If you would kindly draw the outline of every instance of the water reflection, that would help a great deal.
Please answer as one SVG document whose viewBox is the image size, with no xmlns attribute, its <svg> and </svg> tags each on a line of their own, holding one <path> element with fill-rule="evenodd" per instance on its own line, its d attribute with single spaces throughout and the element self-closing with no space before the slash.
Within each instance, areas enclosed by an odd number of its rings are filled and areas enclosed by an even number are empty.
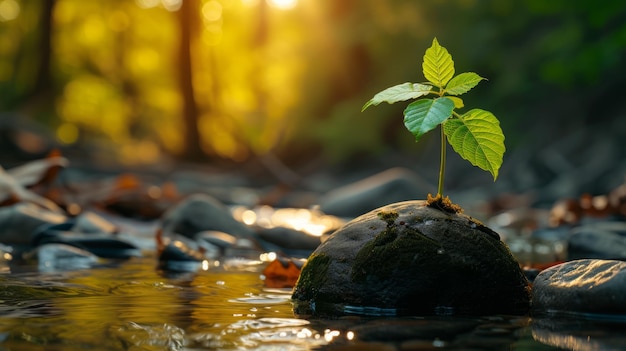
<svg viewBox="0 0 626 351">
<path fill-rule="evenodd" d="M 231 264 L 227 270 L 222 264 L 200 272 L 166 275 L 158 271 L 153 257 L 133 259 L 116 266 L 69 272 L 45 273 L 16 273 L 0 276 L 0 350 L 266 350 L 309 350 L 329 346 L 334 349 L 445 349 L 454 350 L 477 349 L 497 350 L 504 349 L 522 350 L 563 348 L 574 350 L 617 349 L 626 343 L 626 337 L 622 336 L 623 323 L 577 324 L 577 319 L 537 319 L 530 322 L 528 317 L 493 316 L 476 318 L 444 317 L 380 318 L 351 317 L 306 320 L 293 316 L 290 289 L 266 289 L 260 277 L 261 265 Z"/>
<path fill-rule="evenodd" d="M 29 281 L 28 275 L 15 275 L 3 281 L 0 324 L 0 332 L 4 337 L 3 346 L 24 350 L 37 349 L 42 346 L 83 349 L 126 349 L 131 346 L 151 345 L 168 349 L 180 349 L 184 343 L 180 340 L 201 338 L 203 345 L 207 340 L 207 335 L 213 333 L 234 346 L 245 343 L 229 340 L 229 325 L 236 325 L 247 318 L 251 320 L 291 316 L 289 294 L 264 293 L 258 273 L 242 272 L 235 274 L 222 270 L 191 275 L 182 275 L 170 277 L 159 275 L 152 259 L 136 259 L 120 266 L 65 274 L 48 275 L 49 282 L 45 285 L 38 281 Z"/>
<path fill-rule="evenodd" d="M 572 317 L 568 318 L 538 318 L 532 321 L 532 335 L 534 339 L 544 344 L 562 349 L 582 351 L 603 350 L 619 350 L 624 349 L 626 342 L 626 335 L 622 334 L 625 328 L 624 321 L 612 320 L 613 321 L 589 320 L 583 316 Z"/>
</svg>

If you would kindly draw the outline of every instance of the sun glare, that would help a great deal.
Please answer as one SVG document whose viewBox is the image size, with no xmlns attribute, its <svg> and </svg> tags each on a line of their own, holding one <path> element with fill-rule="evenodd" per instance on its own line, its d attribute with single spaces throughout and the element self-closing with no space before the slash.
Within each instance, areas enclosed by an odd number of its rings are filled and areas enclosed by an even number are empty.
<svg viewBox="0 0 626 351">
<path fill-rule="evenodd" d="M 273 7 L 280 9 L 285 10 L 293 9 L 297 4 L 297 0 L 267 0 L 268 4 Z"/>
</svg>

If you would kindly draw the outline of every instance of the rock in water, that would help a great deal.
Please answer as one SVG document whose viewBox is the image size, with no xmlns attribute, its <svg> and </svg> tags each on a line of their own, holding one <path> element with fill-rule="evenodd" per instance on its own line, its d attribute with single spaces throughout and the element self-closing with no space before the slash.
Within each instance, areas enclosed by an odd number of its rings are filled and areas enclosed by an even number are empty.
<svg viewBox="0 0 626 351">
<path fill-rule="evenodd" d="M 244 224 L 234 219 L 228 208 L 216 199 L 208 195 L 202 194 L 195 194 L 190 196 L 176 206 L 167 211 L 163 216 L 162 221 L 162 229 L 165 234 L 176 233 L 191 238 L 198 233 L 203 231 L 212 230 L 221 231 L 242 238 L 251 239 L 255 237 L 253 230 L 249 228 Z"/>
<path fill-rule="evenodd" d="M 534 281 L 533 296 L 533 312 L 541 312 L 590 313 L 612 315 L 626 315 L 626 296 L 623 292 L 626 288 L 626 262 L 614 260 L 582 259 L 564 263 L 547 269 L 541 272 Z"/>
<path fill-rule="evenodd" d="M 408 201 L 385 206 L 356 218 L 334 233 L 314 251 L 303 268 L 292 297 L 296 314 L 329 316 L 353 313 L 378 315 L 437 314 L 523 314 L 529 310 L 530 292 L 528 282 L 518 264 L 497 234 L 475 219 L 460 213 L 460 207 L 444 202 Z"/>
</svg>

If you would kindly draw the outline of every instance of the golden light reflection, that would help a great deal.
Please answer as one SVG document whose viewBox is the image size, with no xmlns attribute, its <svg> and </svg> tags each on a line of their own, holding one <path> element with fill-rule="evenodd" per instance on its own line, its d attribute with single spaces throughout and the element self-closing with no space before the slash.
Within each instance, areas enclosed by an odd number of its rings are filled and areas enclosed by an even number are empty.
<svg viewBox="0 0 626 351">
<path fill-rule="evenodd" d="M 331 342 L 334 338 L 339 336 L 341 331 L 335 330 L 326 329 L 324 332 L 324 338 L 327 342 Z"/>
<path fill-rule="evenodd" d="M 222 16 L 222 11 L 223 9 L 221 3 L 215 0 L 211 0 L 206 3 L 202 6 L 202 14 L 205 21 L 212 22 L 216 21 L 221 20 Z"/>
<path fill-rule="evenodd" d="M 160 0 L 136 0 L 135 3 L 140 7 L 145 9 L 150 8 L 152 8 L 157 6 L 160 4 Z"/>
<path fill-rule="evenodd" d="M 164 8 L 168 11 L 173 12 L 179 10 L 182 5 L 182 0 L 135 0 L 136 5 L 143 9 L 147 9 L 154 8 L 158 6 L 162 6 Z"/>
<path fill-rule="evenodd" d="M 18 2 L 14 0 L 0 0 L 0 22 L 4 22 L 9 21 L 16 19 L 19 15 L 21 10 L 20 6 Z"/>
<path fill-rule="evenodd" d="M 182 5 L 182 1 L 184 0 L 161 0 L 161 3 L 164 8 L 169 11 L 172 12 L 179 10 Z"/>
<path fill-rule="evenodd" d="M 260 261 L 265 262 L 272 262 L 277 259 L 278 255 L 274 252 L 268 252 L 260 254 L 260 258 L 259 256 Z"/>
<path fill-rule="evenodd" d="M 257 216 L 255 212 L 251 210 L 244 210 L 241 216 L 241 219 L 243 223 L 247 225 L 251 225 L 255 223 L 257 219 Z"/>
<path fill-rule="evenodd" d="M 241 0 L 241 2 L 244 6 L 249 7 L 253 7 L 258 5 L 258 3 L 262 0 Z"/>
<path fill-rule="evenodd" d="M 285 10 L 294 9 L 297 4 L 297 0 L 267 0 L 267 1 L 269 5 L 278 9 Z"/>
<path fill-rule="evenodd" d="M 341 226 L 345 222 L 337 217 L 324 214 L 319 211 L 299 208 L 285 208 L 275 209 L 269 206 L 261 206 L 254 209 L 248 209 L 244 207 L 238 207 L 233 210 L 233 216 L 238 220 L 248 225 L 254 225 L 266 228 L 281 227 L 289 228 L 315 236 L 320 236 L 326 233 Z"/>
<path fill-rule="evenodd" d="M 557 282 L 552 283 L 553 286 L 566 288 L 569 287 L 585 287 L 589 289 L 593 289 L 596 286 L 603 284 L 617 276 L 623 267 L 616 266 L 610 261 L 599 261 L 597 262 L 592 262 L 587 265 L 577 267 L 568 271 L 564 271 L 570 267 L 564 266 L 556 267 L 555 269 L 564 270 L 561 274 L 562 279 Z"/>
<path fill-rule="evenodd" d="M 593 339 L 589 336 L 581 335 L 569 335 L 564 333 L 560 333 L 542 329 L 533 329 L 532 333 L 533 339 L 543 344 L 558 347 L 559 349 L 583 351 L 599 350 L 604 349 L 602 344 Z"/>
</svg>

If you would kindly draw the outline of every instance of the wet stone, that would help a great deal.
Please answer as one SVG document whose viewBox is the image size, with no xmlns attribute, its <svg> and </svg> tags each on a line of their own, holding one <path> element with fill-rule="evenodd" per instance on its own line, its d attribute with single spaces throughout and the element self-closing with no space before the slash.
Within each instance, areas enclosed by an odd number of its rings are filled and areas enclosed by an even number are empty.
<svg viewBox="0 0 626 351">
<path fill-rule="evenodd" d="M 593 258 L 604 259 L 615 259 L 622 260 L 626 259 L 626 222 L 608 221 L 610 222 L 599 222 L 587 224 L 572 229 L 569 239 L 569 259 Z"/>
<path fill-rule="evenodd" d="M 114 234 L 118 232 L 118 228 L 112 223 L 106 219 L 99 215 L 94 212 L 83 212 L 76 218 L 71 229 L 71 230 L 75 232 L 88 233 L 107 233 Z"/>
<path fill-rule="evenodd" d="M 182 236 L 177 236 L 174 238 L 168 238 L 163 240 L 162 246 L 158 253 L 158 268 L 166 271 L 177 272 L 192 272 L 200 270 L 205 259 L 205 255 L 201 252 L 200 252 L 198 244 L 194 241 Z"/>
<path fill-rule="evenodd" d="M 530 295 L 527 281 L 517 262 L 495 232 L 468 216 L 427 206 L 426 201 L 407 201 L 386 206 L 358 217 L 334 233 L 313 252 L 303 269 L 293 294 L 295 313 L 302 315 L 341 315 L 346 314 L 399 315 L 506 314 L 518 314 L 528 312 Z"/>
<path fill-rule="evenodd" d="M 37 229 L 42 226 L 59 224 L 66 221 L 67 217 L 61 214 L 44 209 L 32 203 L 23 202 L 13 205 L 0 208 L 0 242 L 9 245 L 15 245 L 30 246 Z"/>
<path fill-rule="evenodd" d="M 111 258 L 122 259 L 141 256 L 141 252 L 139 248 L 129 241 L 121 238 L 116 235 L 108 233 L 83 233 L 64 230 L 68 227 L 71 227 L 72 223 L 67 222 L 56 225 L 44 226 L 34 234 L 32 242 L 33 246 L 38 246 L 53 243 L 64 244 L 76 247 L 85 250 L 103 258 Z"/>
<path fill-rule="evenodd" d="M 162 230 L 164 234 L 176 233 L 187 237 L 192 238 L 198 233 L 204 231 L 221 231 L 239 237 L 252 238 L 254 234 L 253 230 L 248 227 L 234 218 L 226 206 L 216 199 L 208 195 L 202 194 L 194 194 L 172 208 L 163 215 L 162 222 Z"/>
<path fill-rule="evenodd" d="M 227 233 L 216 231 L 204 231 L 198 233 L 193 237 L 198 246 L 204 253 L 207 258 L 217 259 L 225 255 L 226 251 L 236 245 L 237 241 L 236 237 Z"/>
<path fill-rule="evenodd" d="M 582 259 L 564 263 L 547 269 L 541 272 L 534 281 L 533 294 L 533 310 L 537 312 L 563 312 L 586 313 L 614 315 L 622 315 L 626 314 L 626 270 L 626 262 L 613 260 Z"/>
<path fill-rule="evenodd" d="M 429 189 L 430 185 L 425 183 L 418 175 L 407 169 L 401 168 L 392 168 L 390 169 L 353 183 L 340 187 L 329 192 L 320 199 L 320 208 L 322 212 L 342 217 L 353 218 L 387 204 L 402 201 L 418 198 L 424 194 Z"/>
<path fill-rule="evenodd" d="M 311 235 L 291 228 L 281 227 L 274 227 L 272 228 L 258 228 L 257 233 L 260 241 L 265 249 L 269 251 L 282 252 L 293 257 L 306 257 L 314 251 L 320 243 L 320 237 Z"/>
</svg>

